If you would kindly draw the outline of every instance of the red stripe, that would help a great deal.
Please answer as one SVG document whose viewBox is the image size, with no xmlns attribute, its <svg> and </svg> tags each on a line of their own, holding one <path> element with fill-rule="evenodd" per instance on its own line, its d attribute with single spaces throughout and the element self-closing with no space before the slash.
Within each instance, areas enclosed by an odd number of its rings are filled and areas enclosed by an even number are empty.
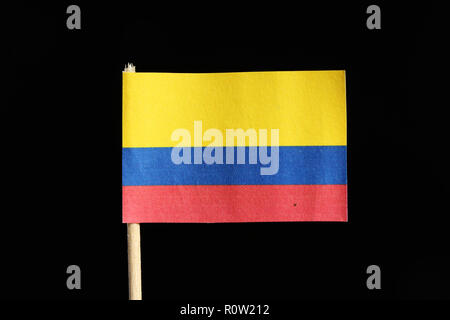
<svg viewBox="0 0 450 320">
<path fill-rule="evenodd" d="M 347 185 L 341 185 L 206 185 L 178 185 L 174 186 L 123 186 L 123 223 L 169 222 L 266 222 L 289 221 L 347 221 Z"/>
</svg>

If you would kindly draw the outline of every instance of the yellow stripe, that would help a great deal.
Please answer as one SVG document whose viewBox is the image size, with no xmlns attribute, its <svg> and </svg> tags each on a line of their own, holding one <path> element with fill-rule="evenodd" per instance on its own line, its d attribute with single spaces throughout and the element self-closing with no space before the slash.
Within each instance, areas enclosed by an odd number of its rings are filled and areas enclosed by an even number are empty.
<svg viewBox="0 0 450 320">
<path fill-rule="evenodd" d="M 345 71 L 283 71 L 278 72 L 207 73 L 195 74 L 169 73 L 123 73 L 123 147 L 170 147 L 178 145 L 178 141 L 171 141 L 172 131 L 180 128 L 189 129 L 194 146 L 194 121 L 202 121 L 203 134 L 209 128 L 219 129 L 222 133 L 225 142 L 226 129 L 267 129 L 269 142 L 272 129 L 279 129 L 279 146 L 336 145 L 346 145 L 346 116 Z M 210 142 L 202 141 L 202 145 L 206 147 Z"/>
</svg>

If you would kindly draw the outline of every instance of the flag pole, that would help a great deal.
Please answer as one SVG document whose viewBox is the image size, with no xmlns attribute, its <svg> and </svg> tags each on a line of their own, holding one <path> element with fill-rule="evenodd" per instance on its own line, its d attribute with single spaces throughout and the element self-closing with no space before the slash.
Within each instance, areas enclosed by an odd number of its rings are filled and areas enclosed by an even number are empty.
<svg viewBox="0 0 450 320">
<path fill-rule="evenodd" d="M 128 265 L 129 287 L 129 300 L 142 300 L 141 275 L 141 268 L 140 245 L 140 224 L 136 223 L 128 223 L 127 226 L 128 250 Z"/>
<path fill-rule="evenodd" d="M 128 257 L 128 267 L 129 289 L 129 300 L 142 300 L 141 272 L 141 263 L 140 240 L 140 223 L 128 223 L 127 226 Z M 129 63 L 125 67 L 124 72 L 135 72 L 135 66 Z"/>
</svg>

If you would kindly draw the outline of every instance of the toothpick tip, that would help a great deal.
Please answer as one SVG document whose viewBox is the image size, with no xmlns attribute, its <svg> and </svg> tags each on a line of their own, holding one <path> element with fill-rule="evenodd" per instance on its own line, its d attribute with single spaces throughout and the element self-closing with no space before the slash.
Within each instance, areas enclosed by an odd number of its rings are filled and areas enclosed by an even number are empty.
<svg viewBox="0 0 450 320">
<path fill-rule="evenodd" d="M 135 66 L 131 63 L 129 63 L 125 65 L 124 73 L 125 72 L 136 72 L 135 70 Z"/>
</svg>

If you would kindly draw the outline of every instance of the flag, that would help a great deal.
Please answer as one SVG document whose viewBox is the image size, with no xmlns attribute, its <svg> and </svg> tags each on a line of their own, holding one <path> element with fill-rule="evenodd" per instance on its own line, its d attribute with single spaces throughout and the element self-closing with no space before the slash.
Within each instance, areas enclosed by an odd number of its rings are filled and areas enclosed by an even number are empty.
<svg viewBox="0 0 450 320">
<path fill-rule="evenodd" d="M 123 73 L 123 147 L 122 151 L 123 223 L 164 222 L 265 222 L 288 221 L 347 221 L 347 160 L 345 71 L 282 71 L 278 72 L 193 73 Z"/>
</svg>

